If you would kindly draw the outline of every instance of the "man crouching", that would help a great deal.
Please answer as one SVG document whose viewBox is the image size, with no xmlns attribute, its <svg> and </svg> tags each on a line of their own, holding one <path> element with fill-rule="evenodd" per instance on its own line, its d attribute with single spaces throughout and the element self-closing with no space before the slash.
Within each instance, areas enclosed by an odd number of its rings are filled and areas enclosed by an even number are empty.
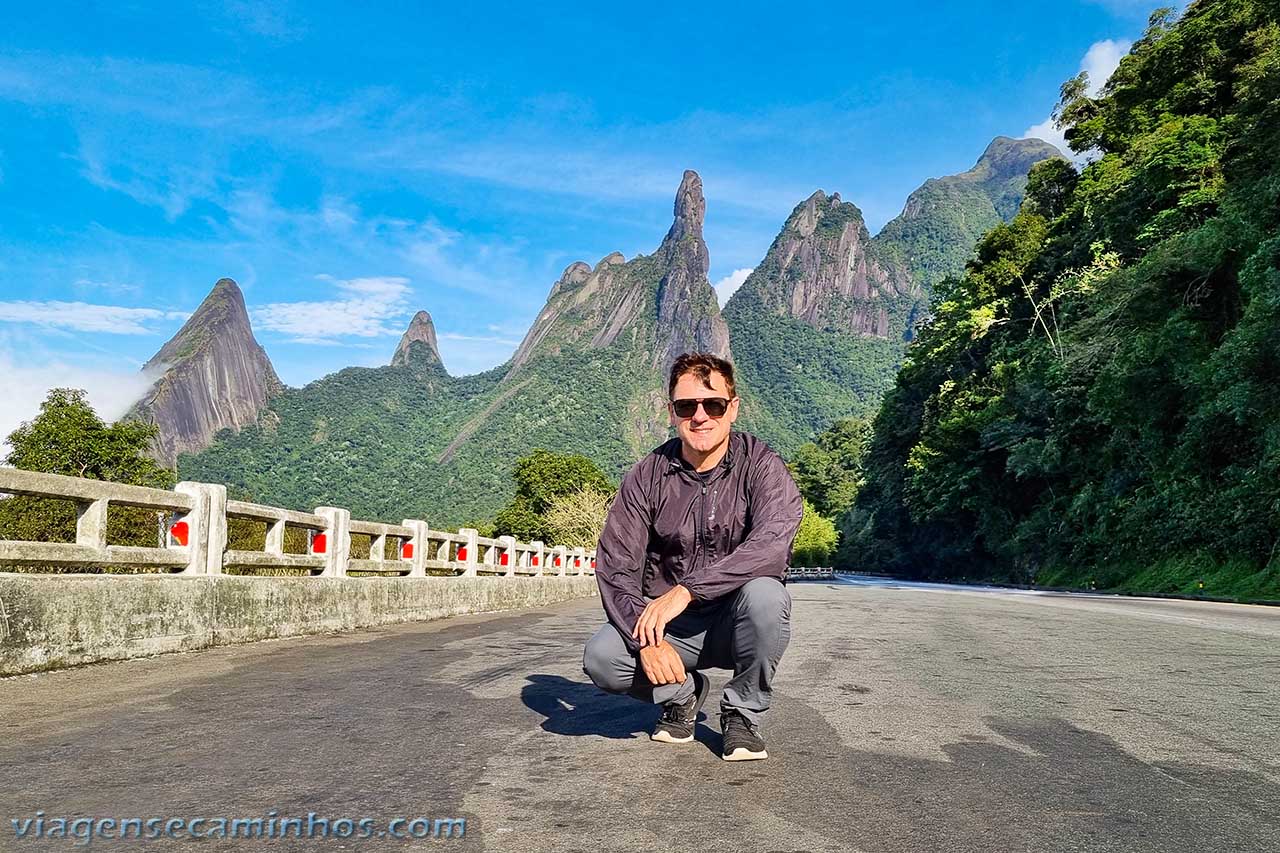
<svg viewBox="0 0 1280 853">
<path fill-rule="evenodd" d="M 767 759 L 760 718 L 770 706 L 773 675 L 790 639 L 791 600 L 783 582 L 803 508 L 801 496 L 782 458 L 765 443 L 751 434 L 730 430 L 740 410 L 731 363 L 708 353 L 684 353 L 673 363 L 669 378 L 669 414 L 678 434 L 640 460 L 624 477 L 598 544 L 596 576 L 608 623 L 598 630 L 584 648 L 584 672 L 602 689 L 663 705 L 663 714 L 651 736 L 656 742 L 692 742 L 698 713 L 707 697 L 710 682 L 699 670 L 718 667 L 734 671 L 721 699 L 722 757 L 726 760 Z"/>
</svg>

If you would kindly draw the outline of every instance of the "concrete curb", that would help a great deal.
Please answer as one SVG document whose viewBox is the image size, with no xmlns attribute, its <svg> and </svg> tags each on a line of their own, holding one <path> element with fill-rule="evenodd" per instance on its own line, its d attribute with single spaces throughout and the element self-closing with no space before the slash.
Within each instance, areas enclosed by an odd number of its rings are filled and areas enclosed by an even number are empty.
<svg viewBox="0 0 1280 853">
<path fill-rule="evenodd" d="M 0 572 L 0 677 L 79 665 L 268 639 L 355 629 L 395 623 L 432 620 L 454 615 L 535 607 L 597 594 L 595 576 L 491 577 L 382 577 L 348 578 L 217 576 L 212 577 L 65 575 L 42 576 Z"/>
</svg>

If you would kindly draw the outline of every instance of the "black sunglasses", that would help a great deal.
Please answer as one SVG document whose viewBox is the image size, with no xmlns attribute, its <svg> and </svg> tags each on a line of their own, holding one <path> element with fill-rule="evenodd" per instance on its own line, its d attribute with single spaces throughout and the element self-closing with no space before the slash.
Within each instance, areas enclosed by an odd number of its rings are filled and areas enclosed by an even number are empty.
<svg viewBox="0 0 1280 853">
<path fill-rule="evenodd" d="M 716 398 L 679 399 L 671 401 L 675 414 L 681 418 L 691 418 L 696 412 L 699 404 L 701 404 L 707 416 L 713 418 L 720 418 L 726 413 L 730 399 Z"/>
</svg>

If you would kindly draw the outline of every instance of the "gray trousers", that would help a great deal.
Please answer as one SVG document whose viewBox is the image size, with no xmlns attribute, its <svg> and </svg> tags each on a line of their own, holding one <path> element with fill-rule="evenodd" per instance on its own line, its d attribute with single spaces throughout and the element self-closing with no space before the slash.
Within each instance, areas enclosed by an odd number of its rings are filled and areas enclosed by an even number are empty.
<svg viewBox="0 0 1280 853">
<path fill-rule="evenodd" d="M 688 608 L 666 626 L 664 637 L 680 655 L 688 674 L 683 684 L 651 685 L 639 664 L 638 656 L 629 650 L 618 630 L 610 622 L 601 627 L 585 645 L 583 669 L 595 684 L 608 692 L 630 695 L 642 701 L 660 703 L 685 700 L 695 692 L 692 671 L 713 668 L 731 669 L 734 674 L 722 692 L 721 711 L 738 710 L 754 725 L 759 726 L 762 713 L 770 707 L 773 675 L 790 639 L 791 598 L 783 583 L 773 578 L 754 578 L 732 593 L 710 604 Z"/>
</svg>

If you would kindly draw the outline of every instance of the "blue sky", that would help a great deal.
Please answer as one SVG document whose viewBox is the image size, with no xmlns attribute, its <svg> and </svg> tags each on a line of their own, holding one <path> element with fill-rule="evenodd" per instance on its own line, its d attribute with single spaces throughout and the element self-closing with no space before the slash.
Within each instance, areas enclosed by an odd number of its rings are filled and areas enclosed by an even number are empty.
<svg viewBox="0 0 1280 853">
<path fill-rule="evenodd" d="M 685 167 L 704 176 L 712 282 L 741 278 L 763 255 L 791 208 L 818 187 L 858 203 L 874 233 L 924 179 L 967 169 L 994 135 L 1043 134 L 1061 82 L 1087 66 L 1105 73 L 1145 24 L 1151 4 L 1116 0 L 1042 3 L 772 3 L 590 4 L 138 2 L 29 5 L 0 32 L 0 375 L 0 392 L 11 404 L 0 425 L 5 435 L 55 384 L 86 386 L 104 414 L 113 418 L 142 390 L 135 371 L 181 324 L 220 276 L 242 284 L 259 337 L 286 383 L 298 386 L 344 366 L 386 364 L 413 311 L 425 307 L 435 318 L 445 363 L 456 374 L 488 369 L 509 357 L 562 269 L 571 262 L 653 251 L 670 223 L 672 197 Z"/>
</svg>

